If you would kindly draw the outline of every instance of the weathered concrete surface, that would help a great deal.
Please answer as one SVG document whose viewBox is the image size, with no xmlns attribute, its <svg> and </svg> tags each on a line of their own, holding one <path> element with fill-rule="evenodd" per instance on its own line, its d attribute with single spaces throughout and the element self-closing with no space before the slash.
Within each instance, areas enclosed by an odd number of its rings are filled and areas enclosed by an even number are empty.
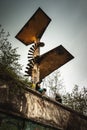
<svg viewBox="0 0 87 130">
<path fill-rule="evenodd" d="M 13 96 L 13 93 L 9 92 L 10 87 L 7 87 L 5 86 L 0 88 L 0 108 L 6 110 L 4 111 L 12 112 L 16 113 L 25 118 L 34 120 L 35 121 L 50 125 L 50 126 L 54 126 L 56 128 L 64 130 L 87 130 L 87 117 L 80 114 L 76 112 L 71 109 L 66 107 L 61 104 L 57 103 L 56 101 L 45 96 L 40 95 L 40 94 L 35 91 L 28 88 L 23 92 L 25 93 L 15 93 Z"/>
</svg>

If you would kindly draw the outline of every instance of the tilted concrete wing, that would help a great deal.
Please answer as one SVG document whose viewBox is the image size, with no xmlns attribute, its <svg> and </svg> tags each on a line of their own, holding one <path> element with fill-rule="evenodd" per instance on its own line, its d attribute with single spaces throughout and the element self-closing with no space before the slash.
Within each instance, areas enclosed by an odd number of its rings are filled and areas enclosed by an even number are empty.
<svg viewBox="0 0 87 130">
<path fill-rule="evenodd" d="M 16 38 L 22 42 L 26 45 L 28 45 L 34 43 L 36 40 L 37 39 L 39 38 L 39 40 L 42 36 L 44 32 L 51 20 L 43 11 L 41 8 L 38 8 L 38 9 L 30 19 L 24 26 L 16 36 Z"/>
<path fill-rule="evenodd" d="M 70 60 L 74 58 L 62 45 L 61 45 L 57 47 L 42 55 L 39 60 L 40 74 L 40 80 L 41 80 L 54 71 L 65 64 L 66 63 L 70 61 Z"/>
</svg>

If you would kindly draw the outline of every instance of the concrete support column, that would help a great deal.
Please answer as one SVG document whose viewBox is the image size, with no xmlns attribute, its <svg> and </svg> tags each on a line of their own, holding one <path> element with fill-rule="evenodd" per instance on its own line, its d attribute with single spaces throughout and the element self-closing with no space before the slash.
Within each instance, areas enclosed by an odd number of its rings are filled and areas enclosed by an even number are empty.
<svg viewBox="0 0 87 130">
<path fill-rule="evenodd" d="M 32 71 L 32 79 L 33 83 L 37 84 L 35 83 L 39 82 L 40 78 L 40 74 L 39 67 L 38 63 L 35 63 Z M 36 48 L 34 54 L 34 58 L 38 56 L 40 56 L 40 46 L 39 48 L 38 43 L 41 41 L 38 39 L 36 39 L 35 44 L 36 44 Z M 37 48 L 37 46 L 38 46 L 38 47 Z"/>
</svg>

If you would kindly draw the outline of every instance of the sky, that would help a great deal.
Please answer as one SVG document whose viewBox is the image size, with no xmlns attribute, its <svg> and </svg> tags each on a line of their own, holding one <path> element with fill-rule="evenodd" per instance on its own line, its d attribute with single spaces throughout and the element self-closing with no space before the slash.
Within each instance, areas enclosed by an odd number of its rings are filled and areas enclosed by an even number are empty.
<svg viewBox="0 0 87 130">
<path fill-rule="evenodd" d="M 28 62 L 27 56 L 30 46 L 26 46 L 14 37 L 16 36 L 16 35 L 25 24 L 35 12 L 39 7 L 49 16 L 52 20 L 46 30 L 41 39 L 41 41 L 45 43 L 45 45 L 41 50 L 41 54 L 42 54 L 60 45 L 63 45 L 75 58 L 59 68 L 60 73 L 67 91 L 71 91 L 75 84 L 79 85 L 81 87 L 85 86 L 86 88 L 87 86 L 87 63 L 86 59 L 87 55 L 87 0 L 0 0 L 0 23 L 5 30 L 6 31 L 10 33 L 11 35 L 9 39 L 12 44 L 13 48 L 18 46 L 18 52 L 21 56 L 19 61 L 23 66 L 23 72 L 24 72 Z"/>
</svg>

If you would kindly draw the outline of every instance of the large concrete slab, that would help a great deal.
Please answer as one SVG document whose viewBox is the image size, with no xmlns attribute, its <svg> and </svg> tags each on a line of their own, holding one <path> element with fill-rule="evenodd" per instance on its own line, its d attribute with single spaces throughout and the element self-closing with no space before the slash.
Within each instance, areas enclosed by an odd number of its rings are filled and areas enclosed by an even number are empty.
<svg viewBox="0 0 87 130">
<path fill-rule="evenodd" d="M 66 63 L 73 59 L 74 57 L 61 45 L 57 47 L 44 54 L 41 56 L 39 61 L 40 61 L 39 65 L 40 69 L 40 80 L 41 80 L 54 71 L 62 66 Z"/>
<path fill-rule="evenodd" d="M 26 45 L 29 45 L 33 43 L 39 38 L 39 40 L 42 36 L 44 32 L 51 20 L 45 13 L 41 8 L 38 8 L 38 9 L 30 19 L 23 27 L 20 31 L 16 36 L 16 38 L 22 42 Z"/>
</svg>

